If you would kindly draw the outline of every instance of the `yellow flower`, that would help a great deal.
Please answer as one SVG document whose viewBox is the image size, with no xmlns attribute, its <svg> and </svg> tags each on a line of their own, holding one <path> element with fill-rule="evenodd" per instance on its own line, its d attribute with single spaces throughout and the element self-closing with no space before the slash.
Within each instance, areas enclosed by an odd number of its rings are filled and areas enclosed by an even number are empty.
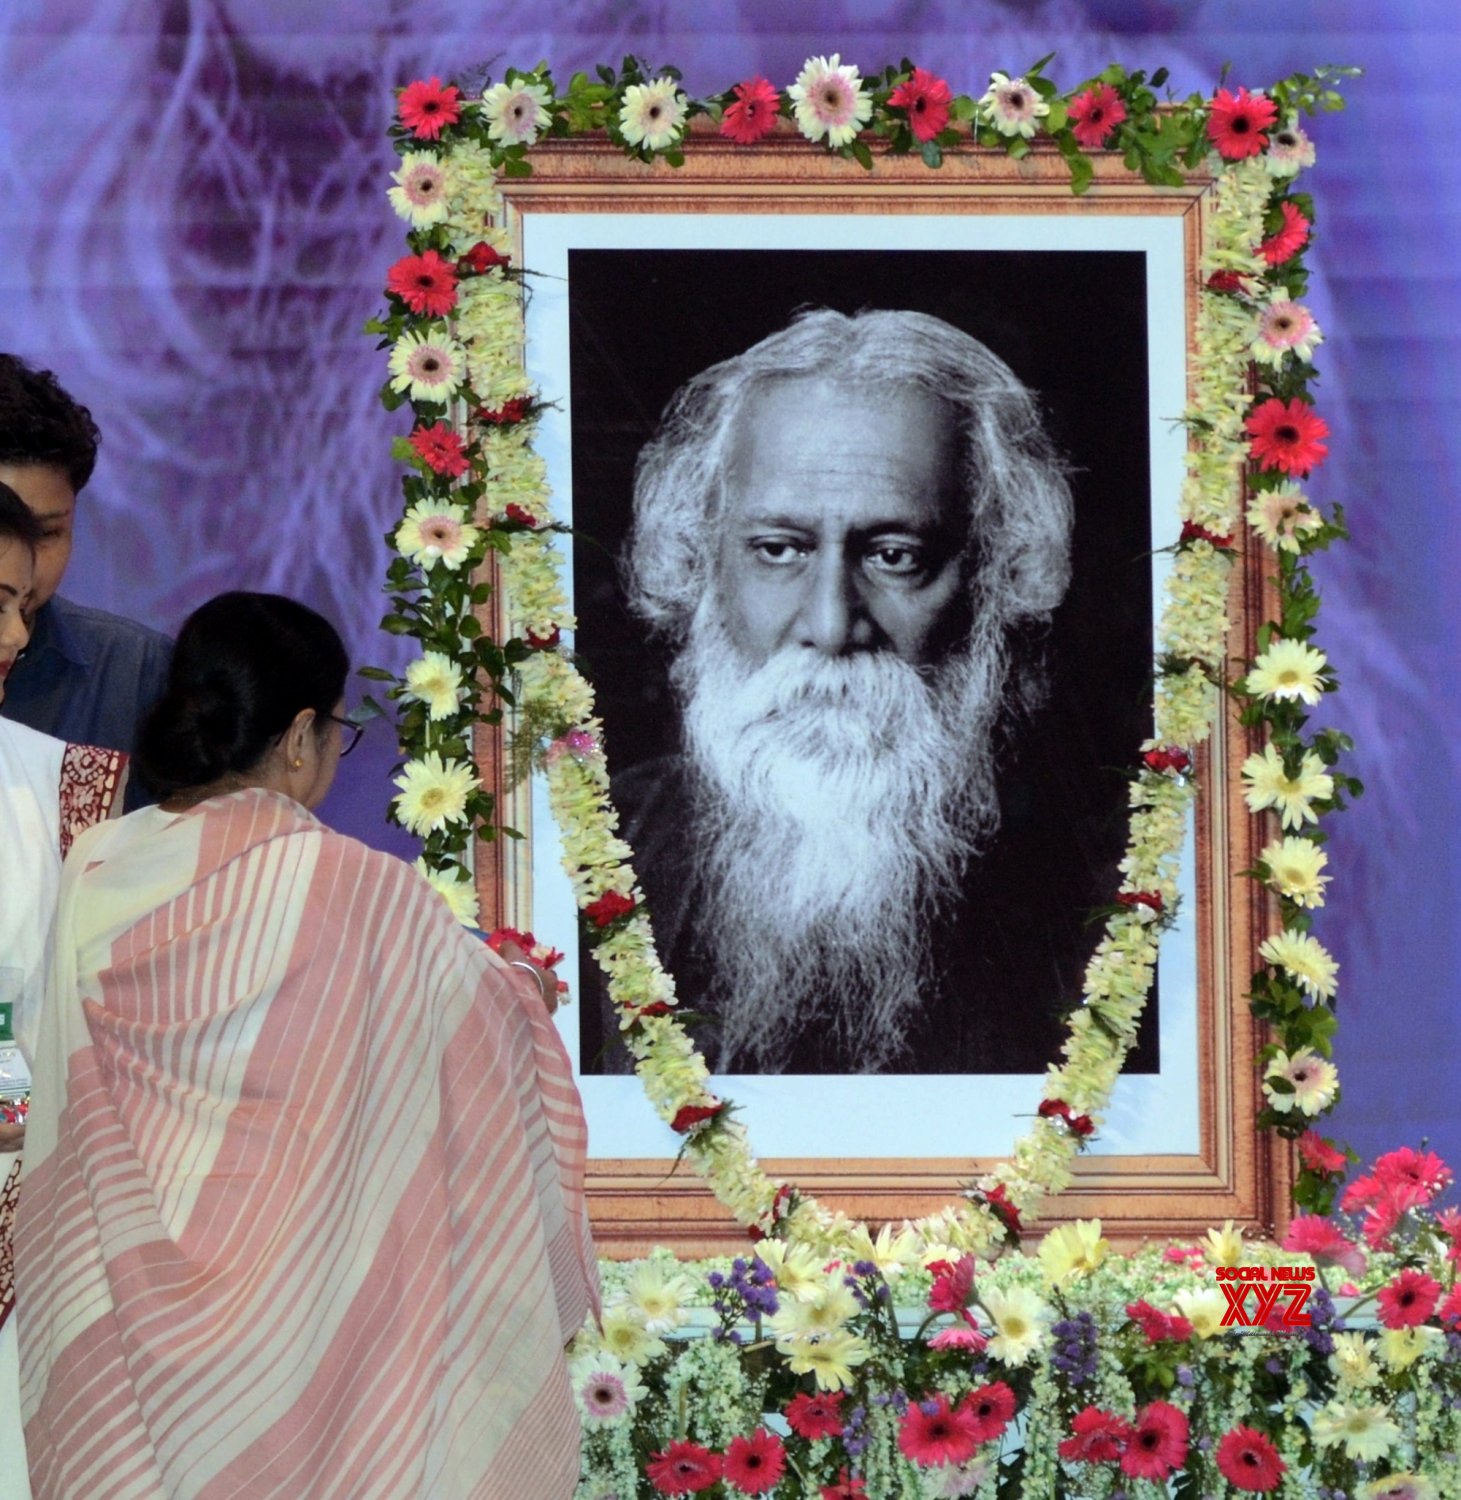
<svg viewBox="0 0 1461 1500">
<path fill-rule="evenodd" d="M 434 890 L 444 899 L 452 914 L 463 926 L 476 928 L 479 918 L 479 905 L 474 882 L 456 866 L 443 870 L 430 869 L 423 858 L 418 858 L 413 866 Z"/>
<path fill-rule="evenodd" d="M 1298 699 L 1309 705 L 1317 704 L 1325 690 L 1320 675 L 1328 663 L 1324 653 L 1299 641 L 1281 638 L 1274 641 L 1269 648 L 1258 656 L 1246 680 L 1247 691 L 1254 695 L 1284 700 Z"/>
<path fill-rule="evenodd" d="M 1368 1462 L 1384 1456 L 1401 1440 L 1402 1432 L 1383 1405 L 1352 1406 L 1341 1402 L 1331 1402 L 1315 1412 L 1311 1426 L 1314 1442 L 1321 1447 L 1333 1447 L 1342 1443 L 1347 1457 Z"/>
<path fill-rule="evenodd" d="M 1358 1492 L 1358 1500 L 1439 1500 L 1439 1491 L 1432 1480 L 1424 1476 L 1408 1472 L 1393 1472 L 1388 1475 L 1368 1481 Z"/>
<path fill-rule="evenodd" d="M 1228 1219 L 1221 1230 L 1211 1229 L 1207 1231 L 1207 1244 L 1204 1254 L 1210 1265 L 1226 1267 L 1234 1267 L 1242 1264 L 1244 1255 L 1243 1232 L 1241 1228 L 1235 1228 L 1233 1221 Z"/>
<path fill-rule="evenodd" d="M 1058 1288 L 1095 1269 L 1103 1262 L 1109 1249 L 1109 1242 L 1101 1236 L 1101 1220 L 1078 1220 L 1058 1227 L 1046 1235 L 1039 1248 L 1038 1255 L 1045 1275 L 1051 1286 Z"/>
<path fill-rule="evenodd" d="M 1191 1289 L 1177 1293 L 1175 1300 L 1176 1308 L 1190 1323 L 1196 1336 L 1201 1339 L 1206 1339 L 1222 1331 L 1222 1321 L 1228 1305 L 1227 1298 L 1221 1290 L 1215 1287 Z"/>
<path fill-rule="evenodd" d="M 1342 1388 L 1359 1390 L 1375 1384 L 1380 1379 L 1380 1372 L 1374 1360 L 1369 1342 L 1362 1332 L 1344 1332 L 1333 1334 L 1334 1348 L 1328 1359 L 1328 1364 Z"/>
<path fill-rule="evenodd" d="M 1286 930 L 1260 945 L 1260 956 L 1269 962 L 1279 966 L 1315 1000 L 1332 998 L 1336 992 L 1338 964 L 1312 935 Z"/>
<path fill-rule="evenodd" d="M 848 1286 L 839 1281 L 824 1284 L 808 1297 L 788 1299 L 782 1302 L 778 1310 L 769 1320 L 769 1326 L 779 1336 L 793 1338 L 836 1331 L 861 1311 Z"/>
<path fill-rule="evenodd" d="M 1270 843 L 1261 853 L 1260 860 L 1268 868 L 1270 884 L 1282 895 L 1303 907 L 1312 908 L 1324 905 L 1324 889 L 1330 877 L 1321 874 L 1328 862 L 1327 856 L 1321 848 L 1310 839 L 1290 836 Z"/>
<path fill-rule="evenodd" d="M 1271 743 L 1260 753 L 1248 757 L 1241 770 L 1246 784 L 1245 797 L 1250 810 L 1256 812 L 1272 807 L 1280 811 L 1283 828 L 1299 828 L 1306 822 L 1318 822 L 1312 804 L 1316 801 L 1328 801 L 1334 794 L 1333 779 L 1318 756 L 1308 752 L 1303 755 L 1297 773 L 1291 778 L 1286 771 L 1283 758 Z"/>
<path fill-rule="evenodd" d="M 405 696 L 427 704 L 430 720 L 437 721 L 449 717 L 459 709 L 462 697 L 463 678 L 460 666 L 443 652 L 427 651 L 422 657 L 408 665 L 405 676 Z"/>
<path fill-rule="evenodd" d="M 626 1303 L 605 1310 L 602 1321 L 601 1346 L 617 1358 L 636 1365 L 642 1365 L 650 1359 L 666 1352 L 665 1343 L 649 1331 L 642 1311 Z"/>
<path fill-rule="evenodd" d="M 812 1373 L 818 1389 L 832 1391 L 844 1389 L 852 1382 L 852 1367 L 862 1364 L 870 1357 L 871 1351 L 865 1342 L 845 1329 L 836 1330 L 811 1337 L 784 1338 L 777 1341 L 777 1349 L 788 1358 L 790 1370 L 796 1375 Z"/>
<path fill-rule="evenodd" d="M 642 1315 L 649 1332 L 656 1334 L 668 1331 L 680 1325 L 687 1318 L 686 1305 L 696 1290 L 691 1280 L 677 1270 L 654 1260 L 646 1260 L 639 1263 L 629 1278 L 625 1288 L 627 1305 Z"/>
<path fill-rule="evenodd" d="M 988 1353 L 1003 1363 L 1012 1366 L 1023 1365 L 1044 1340 L 1046 1329 L 1052 1317 L 1052 1310 L 1034 1292 L 1023 1288 L 1014 1288 L 1004 1292 L 994 1287 L 981 1291 L 979 1299 L 992 1321 L 996 1330 L 988 1345 Z"/>
<path fill-rule="evenodd" d="M 481 785 L 471 767 L 457 760 L 445 762 L 437 752 L 431 751 L 418 760 L 408 761 L 393 782 L 401 791 L 393 800 L 400 823 L 419 837 L 443 829 L 447 824 L 464 818 L 467 797 Z"/>
<path fill-rule="evenodd" d="M 1406 1369 L 1424 1354 L 1433 1341 L 1442 1337 L 1441 1330 L 1428 1327 L 1412 1327 L 1408 1328 L 1385 1328 L 1378 1336 L 1378 1351 L 1383 1362 L 1392 1372 L 1398 1373 Z"/>
</svg>

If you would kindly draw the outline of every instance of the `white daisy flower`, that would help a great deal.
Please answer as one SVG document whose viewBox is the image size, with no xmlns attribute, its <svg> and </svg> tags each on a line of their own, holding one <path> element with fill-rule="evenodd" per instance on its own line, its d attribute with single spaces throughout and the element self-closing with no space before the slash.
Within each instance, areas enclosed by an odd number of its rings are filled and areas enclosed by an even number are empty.
<svg viewBox="0 0 1461 1500">
<path fill-rule="evenodd" d="M 1260 957 L 1283 969 L 1314 1000 L 1332 998 L 1336 990 L 1338 965 L 1325 948 L 1310 934 L 1286 930 L 1260 945 Z"/>
<path fill-rule="evenodd" d="M 1298 1048 L 1291 1056 L 1280 1050 L 1268 1064 L 1264 1074 L 1263 1090 L 1274 1109 L 1285 1113 L 1295 1109 L 1310 1117 L 1317 1115 L 1333 1102 L 1338 1090 L 1338 1073 L 1333 1064 L 1310 1048 Z M 1285 1081 L 1292 1086 L 1290 1091 L 1274 1090 L 1270 1081 Z"/>
<path fill-rule="evenodd" d="M 393 782 L 401 791 L 393 800 L 400 822 L 412 833 L 421 836 L 444 829 L 448 823 L 462 821 L 468 796 L 481 785 L 471 766 L 459 761 L 444 761 L 437 752 L 428 752 L 420 759 L 407 762 Z"/>
<path fill-rule="evenodd" d="M 1317 704 L 1325 690 L 1320 675 L 1327 664 L 1325 653 L 1296 640 L 1280 637 L 1258 656 L 1246 679 L 1247 691 L 1258 696 L 1280 699 L 1298 699 L 1309 705 Z"/>
<path fill-rule="evenodd" d="M 1247 512 L 1247 519 L 1266 543 L 1280 550 L 1298 553 L 1304 533 L 1319 529 L 1323 524 L 1321 515 L 1309 504 L 1306 496 L 1296 485 L 1284 484 L 1274 489 L 1256 492 Z"/>
<path fill-rule="evenodd" d="M 812 141 L 825 140 L 830 148 L 838 149 L 849 144 L 871 117 L 873 101 L 864 88 L 856 65 L 840 63 L 840 53 L 829 57 L 810 57 L 788 91 L 798 126 L 804 136 Z"/>
<path fill-rule="evenodd" d="M 405 696 L 428 705 L 430 720 L 437 721 L 450 717 L 460 709 L 464 688 L 464 680 L 460 665 L 442 652 L 426 651 L 422 657 L 408 665 L 405 676 Z"/>
<path fill-rule="evenodd" d="M 404 556 L 427 572 L 439 561 L 448 571 L 457 571 L 467 560 L 480 535 L 479 529 L 468 522 L 466 509 L 458 504 L 423 500 L 409 508 L 394 536 L 394 546 Z"/>
<path fill-rule="evenodd" d="M 1286 837 L 1266 845 L 1259 857 L 1268 870 L 1270 884 L 1283 896 L 1294 901 L 1301 907 L 1313 908 L 1324 905 L 1324 889 L 1330 878 L 1322 873 L 1329 859 L 1316 843 L 1304 837 Z"/>
<path fill-rule="evenodd" d="M 544 85 L 519 82 L 495 84 L 483 93 L 480 107 L 487 122 L 489 138 L 503 145 L 533 145 L 541 131 L 551 123 L 549 90 Z"/>
<path fill-rule="evenodd" d="M 625 89 L 619 117 L 620 128 L 626 141 L 633 146 L 641 146 L 652 151 L 665 149 L 676 141 L 684 125 L 686 100 L 671 77 L 663 77 L 643 85 L 630 85 Z"/>
<path fill-rule="evenodd" d="M 1249 347 L 1253 356 L 1258 361 L 1277 367 L 1291 352 L 1304 360 L 1311 359 L 1314 348 L 1324 340 L 1320 329 L 1308 308 L 1285 298 L 1278 298 L 1269 303 L 1261 312 L 1257 336 Z"/>
<path fill-rule="evenodd" d="M 1265 158 L 1266 169 L 1272 177 L 1280 179 L 1292 177 L 1302 170 L 1313 166 L 1316 158 L 1314 144 L 1303 129 L 1291 120 L 1278 129 L 1271 131 L 1269 137 L 1269 148 Z"/>
<path fill-rule="evenodd" d="M 466 377 L 466 355 L 461 345 L 445 333 L 418 333 L 407 330 L 392 346 L 389 361 L 392 389 L 407 394 L 411 401 L 447 404 L 456 394 Z"/>
<path fill-rule="evenodd" d="M 392 179 L 398 185 L 388 190 L 388 198 L 396 214 L 409 222 L 413 229 L 429 227 L 441 222 L 447 217 L 448 203 L 453 187 L 449 166 L 435 157 L 424 153 L 406 153 Z"/>
<path fill-rule="evenodd" d="M 477 928 L 480 913 L 477 894 L 472 880 L 455 867 L 444 871 L 428 868 L 423 857 L 414 861 L 414 867 L 445 902 L 458 922 L 467 927 Z"/>
<path fill-rule="evenodd" d="M 1048 114 L 1050 108 L 1024 77 L 1010 79 L 1005 73 L 995 72 L 991 74 L 991 85 L 979 102 L 980 117 L 1002 135 L 1032 138 L 1039 128 L 1039 120 Z"/>
</svg>

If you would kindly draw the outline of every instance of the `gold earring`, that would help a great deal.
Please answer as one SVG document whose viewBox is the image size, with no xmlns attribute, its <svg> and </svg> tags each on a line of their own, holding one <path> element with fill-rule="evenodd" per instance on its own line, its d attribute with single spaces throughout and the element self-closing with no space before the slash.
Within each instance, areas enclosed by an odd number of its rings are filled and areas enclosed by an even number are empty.
<svg viewBox="0 0 1461 1500">
<path fill-rule="evenodd" d="M 293 762 L 294 769 L 301 769 L 303 764 L 302 758 L 296 757 Z"/>
</svg>

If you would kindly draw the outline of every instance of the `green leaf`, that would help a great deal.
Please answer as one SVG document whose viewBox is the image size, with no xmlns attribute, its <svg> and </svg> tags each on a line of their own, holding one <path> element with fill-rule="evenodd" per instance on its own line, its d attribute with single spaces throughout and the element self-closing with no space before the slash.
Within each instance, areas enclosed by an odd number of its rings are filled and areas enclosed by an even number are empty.
<svg viewBox="0 0 1461 1500">
<path fill-rule="evenodd" d="M 920 151 L 921 158 L 927 167 L 935 169 L 941 167 L 943 160 L 943 153 L 936 139 L 932 139 L 922 143 Z"/>
</svg>

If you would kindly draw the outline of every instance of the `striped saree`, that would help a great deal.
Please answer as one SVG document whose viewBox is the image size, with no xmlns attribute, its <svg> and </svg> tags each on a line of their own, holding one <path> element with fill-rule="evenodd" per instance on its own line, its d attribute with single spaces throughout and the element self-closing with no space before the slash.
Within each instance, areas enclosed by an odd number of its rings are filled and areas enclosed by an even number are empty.
<svg viewBox="0 0 1461 1500">
<path fill-rule="evenodd" d="M 330 832 L 286 797 L 251 789 L 173 815 L 149 808 L 79 838 L 62 880 L 52 989 L 43 1013 L 17 1234 L 21 1383 L 36 1500 L 265 1500 L 557 1500 L 575 1488 L 579 1433 L 562 1351 L 597 1295 L 582 1187 L 586 1133 L 568 1061 L 535 989 L 459 928 L 440 900 L 409 867 Z"/>
</svg>

